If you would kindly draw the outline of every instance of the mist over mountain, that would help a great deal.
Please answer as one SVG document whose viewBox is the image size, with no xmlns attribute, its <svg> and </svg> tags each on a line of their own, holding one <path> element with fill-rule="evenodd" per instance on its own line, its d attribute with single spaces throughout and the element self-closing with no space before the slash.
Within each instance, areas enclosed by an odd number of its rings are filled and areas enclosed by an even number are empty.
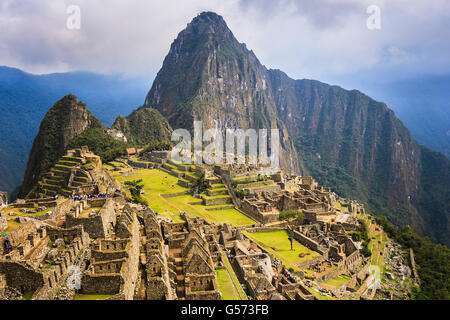
<svg viewBox="0 0 450 320">
<path fill-rule="evenodd" d="M 107 126 L 111 125 L 118 114 L 127 114 L 143 103 L 143 98 L 148 90 L 149 81 L 141 79 L 126 79 L 114 75 L 110 76 L 81 72 L 41 75 L 33 75 L 14 68 L 0 67 L 0 125 L 2 129 L 0 133 L 0 189 L 10 192 L 22 182 L 24 171 L 34 138 L 38 131 L 40 122 L 50 107 L 58 100 L 67 94 L 74 94 L 89 105 L 92 112 Z"/>
<path fill-rule="evenodd" d="M 389 105 L 408 128 L 419 143 L 450 156 L 450 75 L 436 76 L 429 75 L 419 79 L 408 79 L 394 82 L 388 81 L 384 82 L 367 84 L 362 87 L 365 91 L 377 100 L 383 101 Z"/>
</svg>

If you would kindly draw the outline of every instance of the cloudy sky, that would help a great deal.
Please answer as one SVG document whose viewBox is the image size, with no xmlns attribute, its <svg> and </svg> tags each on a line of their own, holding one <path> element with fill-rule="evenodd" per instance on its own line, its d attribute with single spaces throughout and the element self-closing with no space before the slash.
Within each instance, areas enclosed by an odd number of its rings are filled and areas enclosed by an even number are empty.
<svg viewBox="0 0 450 320">
<path fill-rule="evenodd" d="M 438 74 L 450 74 L 450 1 L 444 0 L 271 0 L 105 0 L 0 0 L 0 65 L 16 67 L 32 73 L 45 73 L 81 70 L 102 73 L 118 73 L 126 75 L 153 78 L 159 69 L 171 43 L 190 20 L 202 11 L 214 11 L 223 16 L 238 40 L 254 51 L 262 63 L 269 68 L 281 69 L 294 78 L 311 78 L 333 83 L 345 84 L 369 79 L 378 81 L 416 77 Z M 81 28 L 76 30 L 67 29 L 67 8 L 71 5 L 78 5 L 81 11 Z M 370 30 L 367 26 L 367 9 L 371 4 L 380 7 L 381 29 Z"/>
</svg>

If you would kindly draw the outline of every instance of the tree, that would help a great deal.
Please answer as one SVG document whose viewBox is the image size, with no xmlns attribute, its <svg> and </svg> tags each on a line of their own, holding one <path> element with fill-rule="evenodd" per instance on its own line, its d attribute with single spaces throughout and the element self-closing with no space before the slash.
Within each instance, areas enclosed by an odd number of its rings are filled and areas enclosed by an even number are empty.
<svg viewBox="0 0 450 320">
<path fill-rule="evenodd" d="M 167 141 L 160 141 L 156 142 L 152 142 L 147 145 L 141 153 L 140 151 L 140 155 L 142 155 L 149 152 L 156 151 L 166 151 L 171 149 L 172 147 L 172 143 Z"/>
<path fill-rule="evenodd" d="M 125 182 L 125 185 L 128 185 L 131 196 L 133 202 L 139 204 L 148 205 L 147 201 L 146 200 L 142 198 L 141 194 L 144 187 L 143 183 L 142 185 L 143 179 L 138 179 L 140 180 L 129 181 Z"/>
<path fill-rule="evenodd" d="M 291 249 L 289 250 L 293 251 L 293 237 L 292 232 L 290 229 L 288 232 L 288 238 L 290 242 Z"/>
<path fill-rule="evenodd" d="M 304 219 L 304 215 L 303 212 L 290 210 L 291 211 L 284 211 L 280 212 L 279 219 L 280 220 L 288 220 L 294 218 L 301 224 L 302 224 Z"/>
<path fill-rule="evenodd" d="M 192 183 L 192 185 L 190 189 L 192 194 L 201 194 L 205 192 L 210 186 L 209 181 L 206 179 L 204 174 L 202 174 L 199 179 L 198 179 Z"/>
</svg>

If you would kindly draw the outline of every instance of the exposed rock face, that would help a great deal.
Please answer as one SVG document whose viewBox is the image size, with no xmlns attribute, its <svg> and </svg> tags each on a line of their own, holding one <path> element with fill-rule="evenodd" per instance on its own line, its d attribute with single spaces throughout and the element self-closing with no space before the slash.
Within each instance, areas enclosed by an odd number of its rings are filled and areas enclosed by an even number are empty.
<svg viewBox="0 0 450 320">
<path fill-rule="evenodd" d="M 282 166 L 292 172 L 299 172 L 298 161 L 293 142 L 284 125 L 277 116 L 276 107 L 269 81 L 270 77 L 267 69 L 262 66 L 254 54 L 237 41 L 221 16 L 211 13 L 203 13 L 194 19 L 173 43 L 160 71 L 155 80 L 153 86 L 146 99 L 144 107 L 157 109 L 167 118 L 174 129 L 182 128 L 192 130 L 194 120 L 202 120 L 205 129 L 218 128 L 223 130 L 227 128 L 258 129 L 280 128 L 280 138 L 283 150 L 280 161 Z"/>
<path fill-rule="evenodd" d="M 20 197 L 25 197 L 39 179 L 40 175 L 48 171 L 64 153 L 72 139 L 90 127 L 102 127 L 102 124 L 87 109 L 85 103 L 78 101 L 77 97 L 73 95 L 67 95 L 56 103 L 47 113 L 41 123 L 39 131 L 34 141 L 33 146 L 28 161 L 23 183 L 20 192 Z"/>
<path fill-rule="evenodd" d="M 135 111 L 127 117 L 119 116 L 114 123 L 109 132 L 114 138 L 137 145 L 144 146 L 152 142 L 165 141 L 170 141 L 171 137 L 172 129 L 166 118 L 159 112 L 155 109 L 142 108 Z"/>
<path fill-rule="evenodd" d="M 8 196 L 7 192 L 4 192 L 0 191 L 0 208 L 4 206 L 7 206 L 8 204 Z"/>
<path fill-rule="evenodd" d="M 409 224 L 419 233 L 431 236 L 435 241 L 450 244 L 450 226 L 448 190 L 450 189 L 449 162 L 445 156 L 420 146 L 401 122 L 385 104 L 377 102 L 356 90 L 352 91 L 310 80 L 293 80 L 279 70 L 268 70 L 260 64 L 254 53 L 236 40 L 221 16 L 208 12 L 198 16 L 181 32 L 173 43 L 148 95 L 144 107 L 157 109 L 167 118 L 174 129 L 181 128 L 192 129 L 193 120 L 203 120 L 205 128 L 280 128 L 282 133 L 282 167 L 291 171 L 312 174 L 321 184 L 330 186 L 343 196 L 355 198 L 368 203 L 371 212 L 384 214 L 397 224 Z"/>
</svg>

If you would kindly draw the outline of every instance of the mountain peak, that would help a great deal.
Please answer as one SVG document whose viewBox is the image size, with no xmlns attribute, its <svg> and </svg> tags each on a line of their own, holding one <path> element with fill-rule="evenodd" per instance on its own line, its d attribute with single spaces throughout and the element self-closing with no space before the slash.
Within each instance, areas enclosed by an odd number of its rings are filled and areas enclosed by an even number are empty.
<svg viewBox="0 0 450 320">
<path fill-rule="evenodd" d="M 49 110 L 43 119 L 41 123 L 39 131 L 34 141 L 33 146 L 28 161 L 23 183 L 21 187 L 20 196 L 26 196 L 44 173 L 48 171 L 64 153 L 72 139 L 80 134 L 88 128 L 97 128 L 102 127 L 100 121 L 87 110 L 86 104 L 78 100 L 77 96 L 69 94 L 65 96 L 54 104 Z"/>
<path fill-rule="evenodd" d="M 184 35 L 193 34 L 197 35 L 218 34 L 231 34 L 231 32 L 222 16 L 219 15 L 213 12 L 202 12 L 196 17 L 187 25 L 186 29 L 181 32 L 180 35 Z"/>
<path fill-rule="evenodd" d="M 214 33 L 218 31 L 223 31 L 223 29 L 229 29 L 223 17 L 213 12 L 201 12 L 198 16 L 194 18 L 188 26 L 198 28 L 199 31 L 203 33 Z"/>
</svg>

